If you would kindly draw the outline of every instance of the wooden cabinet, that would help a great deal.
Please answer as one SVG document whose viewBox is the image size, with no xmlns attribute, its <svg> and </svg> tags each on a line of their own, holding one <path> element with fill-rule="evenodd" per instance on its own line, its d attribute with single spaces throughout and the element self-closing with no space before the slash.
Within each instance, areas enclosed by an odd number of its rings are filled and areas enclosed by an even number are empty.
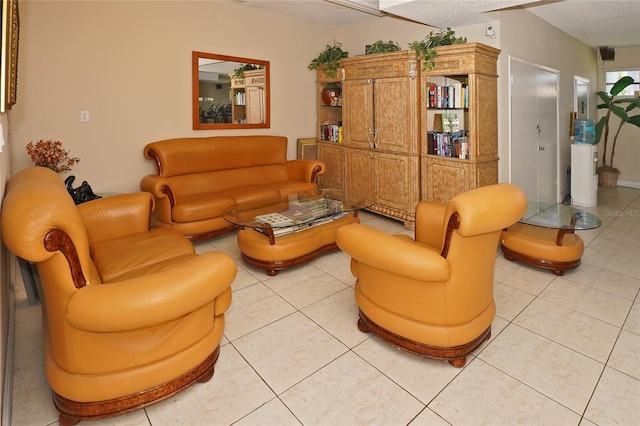
<svg viewBox="0 0 640 426">
<path fill-rule="evenodd" d="M 476 43 L 439 47 L 433 70 L 425 72 L 421 77 L 421 165 L 421 199 L 444 203 L 449 201 L 456 195 L 474 188 L 496 183 L 498 179 L 497 70 L 498 49 Z M 429 135 L 442 127 L 441 120 L 442 115 L 455 115 L 459 121 L 459 127 L 466 135 L 466 150 L 448 139 L 449 146 L 443 151 L 451 156 L 437 154 L 437 148 L 433 149 L 433 138 Z M 447 93 L 453 93 L 442 88 L 462 89 L 461 104 L 445 106 L 429 99 L 429 95 L 433 87 L 439 87 Z"/>
<path fill-rule="evenodd" d="M 332 79 L 319 70 L 317 82 L 318 108 L 318 158 L 327 163 L 327 173 L 319 179 L 321 185 L 341 189 L 348 200 L 366 200 L 372 203 L 369 210 L 403 221 L 408 228 L 414 228 L 416 203 L 422 199 L 445 203 L 458 194 L 473 188 L 497 182 L 497 58 L 500 50 L 476 43 L 439 47 L 434 69 L 423 73 L 413 51 L 395 52 L 343 59 L 338 77 Z M 433 123 L 442 123 L 442 116 L 455 114 L 466 138 L 465 154 L 461 156 L 456 150 L 456 157 L 436 155 L 430 148 L 429 135 L 440 128 Z M 458 91 L 458 105 L 429 105 L 429 87 L 438 85 L 464 88 L 467 103 Z M 326 106 L 321 99 L 323 87 L 332 82 L 340 83 L 342 91 L 341 107 Z M 340 123 L 342 128 L 340 140 L 330 141 L 324 130 L 329 123 Z"/>
<path fill-rule="evenodd" d="M 345 191 L 347 199 L 365 199 L 372 203 L 370 210 L 405 222 L 405 226 L 412 228 L 415 220 L 415 209 L 420 195 L 419 168 L 419 115 L 418 111 L 419 91 L 419 64 L 412 52 L 404 51 L 343 59 L 342 64 L 344 70 L 343 93 L 343 125 L 345 153 Z"/>
<path fill-rule="evenodd" d="M 344 147 L 341 135 L 342 133 L 342 118 L 343 114 L 342 101 L 342 93 L 339 97 L 341 102 L 325 103 L 322 99 L 322 93 L 325 88 L 330 85 L 335 85 L 342 91 L 342 80 L 343 70 L 339 69 L 336 76 L 332 77 L 320 70 L 317 73 L 317 81 L 316 85 L 317 91 L 317 142 L 318 158 L 323 160 L 327 168 L 326 172 L 318 177 L 318 181 L 319 185 L 325 188 L 332 188 L 342 192 L 344 191 L 344 164 L 345 160 L 344 155 Z"/>
<path fill-rule="evenodd" d="M 241 78 L 231 76 L 232 123 L 260 124 L 265 122 L 265 70 L 263 69 L 244 71 L 244 76 Z"/>
</svg>

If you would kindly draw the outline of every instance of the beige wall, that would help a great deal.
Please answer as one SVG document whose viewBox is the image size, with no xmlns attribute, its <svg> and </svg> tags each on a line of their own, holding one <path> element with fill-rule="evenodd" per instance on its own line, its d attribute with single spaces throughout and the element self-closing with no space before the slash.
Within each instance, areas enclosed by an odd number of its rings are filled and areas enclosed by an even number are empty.
<svg viewBox="0 0 640 426">
<path fill-rule="evenodd" d="M 152 162 L 143 158 L 142 149 L 146 143 L 164 138 L 248 133 L 242 130 L 192 131 L 191 90 L 191 52 L 195 50 L 271 61 L 271 129 L 250 130 L 251 133 L 284 135 L 290 139 L 289 156 L 295 157 L 295 139 L 315 136 L 315 73 L 306 69 L 308 64 L 326 44 L 333 40 L 336 31 L 333 27 L 295 20 L 286 16 L 268 13 L 230 3 L 214 1 L 103 2 L 99 1 L 27 1 L 20 2 L 21 23 L 18 90 L 18 103 L 12 112 L 15 169 L 19 170 L 32 164 L 23 148 L 31 139 L 59 139 L 81 161 L 72 172 L 80 180 L 87 180 L 95 191 L 138 191 L 141 177 L 155 171 Z M 90 111 L 90 123 L 80 123 L 80 110 Z"/>
<path fill-rule="evenodd" d="M 618 138 L 615 155 L 613 161 L 613 166 L 617 168 L 621 171 L 618 181 L 618 185 L 640 188 L 640 128 L 633 126 L 629 124 L 625 124 L 622 129 Z M 604 70 L 624 68 L 640 68 L 640 46 L 635 47 L 619 48 L 615 48 L 615 61 L 610 61 L 602 62 L 598 54 L 598 58 L 599 70 L 597 84 L 597 91 L 604 90 Z M 617 129 L 618 118 L 614 117 L 611 121 Z M 609 146 L 607 157 L 609 162 L 611 148 Z M 603 110 L 599 111 L 598 118 L 604 114 Z M 602 158 L 602 151 L 599 151 L 600 162 Z M 633 115 L 637 115 L 640 112 L 636 109 Z M 599 150 L 604 149 L 601 144 Z"/>
</svg>

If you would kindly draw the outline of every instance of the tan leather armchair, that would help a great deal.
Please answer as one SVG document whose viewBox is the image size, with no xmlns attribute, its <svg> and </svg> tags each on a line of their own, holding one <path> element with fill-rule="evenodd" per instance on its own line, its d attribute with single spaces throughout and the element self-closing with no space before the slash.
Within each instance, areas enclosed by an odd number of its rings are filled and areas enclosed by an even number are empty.
<svg viewBox="0 0 640 426">
<path fill-rule="evenodd" d="M 493 293 L 494 266 L 501 231 L 521 218 L 526 210 L 526 197 L 522 190 L 511 184 L 499 184 L 482 187 L 457 195 L 447 206 L 424 201 L 419 203 L 416 212 L 415 240 L 406 235 L 392 236 L 360 224 L 350 224 L 340 228 L 337 234 L 337 245 L 352 257 L 351 270 L 356 279 L 355 295 L 359 310 L 358 328 L 364 332 L 372 332 L 385 341 L 410 352 L 432 358 L 446 360 L 456 367 L 464 367 L 467 355 L 490 337 L 492 322 L 495 316 Z"/>
<path fill-rule="evenodd" d="M 63 425 L 117 415 L 138 409 L 170 397 L 194 383 L 206 381 L 212 377 L 224 326 L 224 314 L 231 304 L 230 284 L 236 275 L 236 265 L 228 255 L 218 252 L 196 254 L 192 243 L 183 235 L 167 229 L 149 229 L 154 200 L 151 194 L 143 192 L 107 197 L 75 206 L 60 177 L 51 170 L 35 167 L 17 173 L 9 180 L 2 206 L 2 239 L 13 253 L 37 265 L 43 292 L 43 323 L 45 372 Z"/>
</svg>

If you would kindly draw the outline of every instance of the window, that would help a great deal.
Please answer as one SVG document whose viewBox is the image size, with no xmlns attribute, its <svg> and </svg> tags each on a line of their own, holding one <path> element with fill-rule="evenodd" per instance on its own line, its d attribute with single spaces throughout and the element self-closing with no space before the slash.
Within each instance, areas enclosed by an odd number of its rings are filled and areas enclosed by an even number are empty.
<svg viewBox="0 0 640 426">
<path fill-rule="evenodd" d="M 619 94 L 619 96 L 632 96 L 636 97 L 640 96 L 640 68 L 632 68 L 629 69 L 605 70 L 605 87 L 604 91 L 608 93 L 616 82 L 621 78 L 625 76 L 631 76 L 634 80 L 634 84 L 627 87 L 624 91 Z"/>
</svg>

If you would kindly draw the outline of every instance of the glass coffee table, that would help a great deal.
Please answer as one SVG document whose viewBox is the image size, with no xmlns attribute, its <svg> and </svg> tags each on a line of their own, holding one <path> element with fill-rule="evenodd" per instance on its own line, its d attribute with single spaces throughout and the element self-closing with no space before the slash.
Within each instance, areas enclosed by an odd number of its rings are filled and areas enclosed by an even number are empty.
<svg viewBox="0 0 640 426">
<path fill-rule="evenodd" d="M 243 261 L 266 270 L 268 275 L 273 276 L 283 269 L 301 264 L 327 252 L 338 249 L 335 237 L 339 227 L 351 223 L 359 223 L 358 211 L 372 204 L 365 201 L 344 200 L 339 191 L 321 189 L 311 192 L 295 193 L 281 199 L 272 201 L 260 206 L 239 205 L 239 209 L 224 216 L 225 220 L 238 227 L 237 240 Z"/>
<path fill-rule="evenodd" d="M 579 267 L 584 250 L 584 242 L 574 231 L 594 229 L 601 226 L 601 222 L 598 217 L 569 205 L 537 201 L 529 201 L 527 211 L 521 220 L 501 233 L 501 248 L 507 260 L 517 260 L 535 266 L 551 270 L 555 275 L 564 275 L 565 270 Z"/>
</svg>

